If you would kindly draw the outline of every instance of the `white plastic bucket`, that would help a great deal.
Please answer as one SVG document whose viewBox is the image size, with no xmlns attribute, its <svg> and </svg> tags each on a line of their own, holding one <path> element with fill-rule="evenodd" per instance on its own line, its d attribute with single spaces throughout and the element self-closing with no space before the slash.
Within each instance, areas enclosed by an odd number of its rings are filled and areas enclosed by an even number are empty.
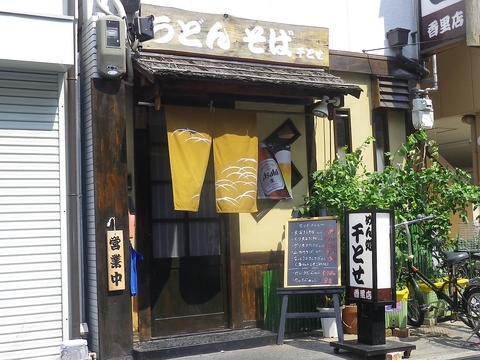
<svg viewBox="0 0 480 360">
<path fill-rule="evenodd" d="M 321 324 L 323 332 L 323 336 L 328 338 L 337 337 L 338 337 L 338 333 L 337 329 L 336 320 L 335 318 L 321 318 Z"/>
<path fill-rule="evenodd" d="M 83 339 L 77 339 L 73 340 L 70 340 L 60 343 L 60 360 L 91 360 L 88 350 L 87 341 Z"/>
</svg>

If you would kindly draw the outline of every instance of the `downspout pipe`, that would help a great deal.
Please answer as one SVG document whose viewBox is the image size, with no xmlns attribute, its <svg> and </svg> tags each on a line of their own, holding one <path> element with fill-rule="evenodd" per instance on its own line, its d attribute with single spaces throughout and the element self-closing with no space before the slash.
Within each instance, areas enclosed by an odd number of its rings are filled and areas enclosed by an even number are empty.
<svg viewBox="0 0 480 360">
<path fill-rule="evenodd" d="M 411 89 L 412 93 L 419 94 L 423 94 L 428 95 L 428 93 L 437 91 L 438 89 L 438 82 L 437 61 L 436 54 L 432 55 L 432 77 L 427 79 L 422 80 L 421 83 L 433 82 L 433 87 L 422 89 L 415 87 Z"/>
<path fill-rule="evenodd" d="M 80 164 L 78 152 L 79 143 L 78 128 L 78 116 L 77 87 L 78 83 L 77 70 L 78 62 L 77 60 L 78 48 L 77 36 L 78 32 L 78 0 L 69 0 L 67 3 L 67 11 L 68 15 L 73 17 L 74 21 L 72 39 L 74 46 L 74 65 L 68 69 L 66 82 L 67 90 L 67 103 L 66 138 L 67 194 L 67 225 L 68 243 L 70 304 L 69 309 L 70 327 L 69 332 L 72 339 L 80 337 L 80 322 L 84 319 L 83 292 L 82 282 L 80 278 L 82 271 L 81 267 L 83 263 L 81 260 L 82 254 L 79 232 L 80 210 L 78 179 L 78 165 Z"/>
<path fill-rule="evenodd" d="M 423 79 L 430 75 L 430 71 L 425 67 L 417 62 L 405 56 L 402 51 L 402 47 L 398 47 L 395 51 L 396 51 L 396 56 L 401 62 L 406 64 L 417 72 L 421 79 Z"/>
</svg>

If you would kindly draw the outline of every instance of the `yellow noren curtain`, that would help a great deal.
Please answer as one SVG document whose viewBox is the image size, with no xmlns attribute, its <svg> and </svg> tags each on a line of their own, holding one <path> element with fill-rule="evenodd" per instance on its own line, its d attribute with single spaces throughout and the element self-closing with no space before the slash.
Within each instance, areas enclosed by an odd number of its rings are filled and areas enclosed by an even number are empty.
<svg viewBox="0 0 480 360">
<path fill-rule="evenodd" d="M 216 206 L 217 212 L 222 213 L 256 212 L 258 143 L 256 116 L 253 112 L 237 110 L 216 109 L 212 111 L 207 108 L 194 108 L 188 107 L 166 106 L 165 110 L 167 123 L 168 141 L 172 178 L 175 210 L 192 211 L 198 211 L 200 195 L 206 172 L 211 144 L 213 139 L 214 166 L 215 172 Z"/>
<path fill-rule="evenodd" d="M 217 212 L 222 213 L 251 212 L 256 212 L 258 157 L 258 143 L 256 114 L 248 111 L 216 109 L 213 146 L 214 150 L 214 161 L 216 192 L 216 204 Z"/>
<path fill-rule="evenodd" d="M 209 112 L 202 109 L 183 107 L 166 106 L 165 109 L 169 153 L 172 177 L 174 204 L 174 209 L 184 211 L 198 211 L 201 191 L 203 185 L 212 142 L 213 122 Z"/>
</svg>

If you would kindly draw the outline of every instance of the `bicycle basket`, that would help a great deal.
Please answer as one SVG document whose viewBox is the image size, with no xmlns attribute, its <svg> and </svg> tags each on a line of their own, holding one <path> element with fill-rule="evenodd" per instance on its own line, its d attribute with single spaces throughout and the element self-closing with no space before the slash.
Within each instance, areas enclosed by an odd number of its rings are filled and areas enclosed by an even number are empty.
<svg viewBox="0 0 480 360">
<path fill-rule="evenodd" d="M 459 223 L 458 226 L 459 235 L 458 244 L 458 250 L 461 251 L 476 252 L 480 252 L 480 225 L 477 223 Z"/>
</svg>

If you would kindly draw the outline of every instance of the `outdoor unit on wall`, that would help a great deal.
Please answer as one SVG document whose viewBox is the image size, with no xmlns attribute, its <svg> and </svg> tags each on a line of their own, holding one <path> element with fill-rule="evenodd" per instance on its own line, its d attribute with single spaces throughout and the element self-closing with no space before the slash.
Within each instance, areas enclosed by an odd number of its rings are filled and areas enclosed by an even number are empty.
<svg viewBox="0 0 480 360">
<path fill-rule="evenodd" d="M 126 73 L 126 54 L 125 43 L 126 25 L 123 19 L 114 15 L 107 15 L 98 19 L 96 23 L 97 53 L 97 70 L 99 75 L 104 78 L 111 79 L 121 79 Z"/>
</svg>

